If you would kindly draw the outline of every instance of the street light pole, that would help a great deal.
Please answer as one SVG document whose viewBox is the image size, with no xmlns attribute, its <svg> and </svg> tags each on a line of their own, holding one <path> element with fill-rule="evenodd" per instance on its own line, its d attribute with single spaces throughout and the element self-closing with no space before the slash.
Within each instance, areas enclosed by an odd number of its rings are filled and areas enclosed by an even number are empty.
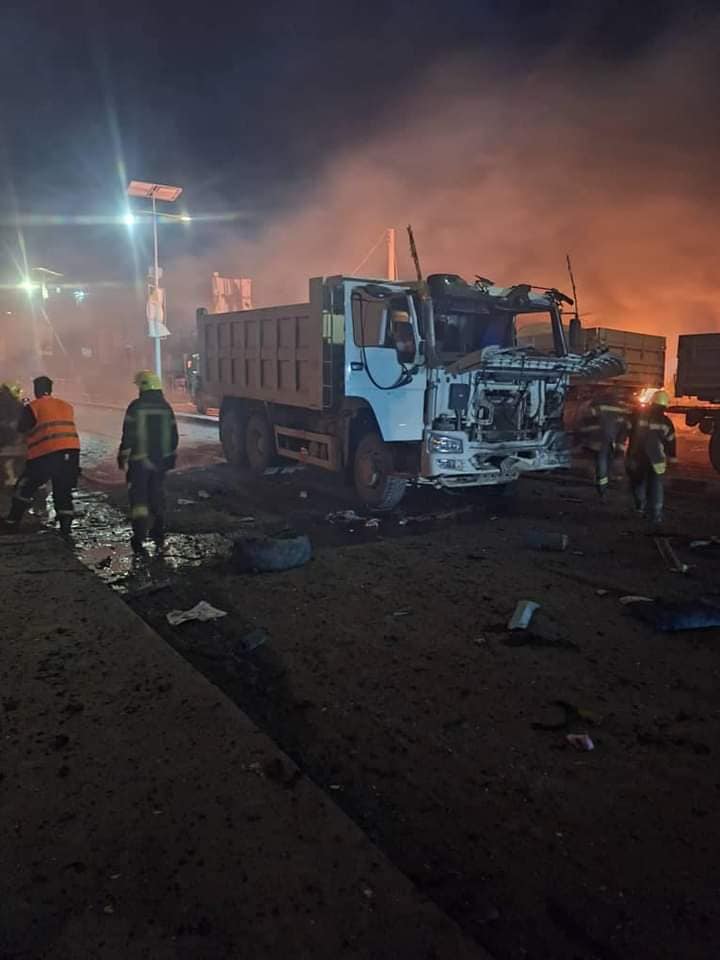
<svg viewBox="0 0 720 960">
<path fill-rule="evenodd" d="M 159 271 L 158 238 L 156 200 L 155 192 L 153 192 L 152 199 L 153 232 L 154 252 L 154 278 L 156 295 L 159 303 L 159 286 L 160 276 Z M 155 355 L 155 367 L 157 375 L 162 380 L 162 363 L 161 340 L 160 336 L 156 335 L 154 339 Z M 156 334 L 160 334 L 156 326 Z"/>
<path fill-rule="evenodd" d="M 165 319 L 164 302 L 160 292 L 160 274 L 158 248 L 158 231 L 156 201 L 172 202 L 176 201 L 182 192 L 182 187 L 159 184 L 132 180 L 129 185 L 127 192 L 129 196 L 150 199 L 152 203 L 153 237 L 154 256 L 153 273 L 154 300 L 150 300 L 148 306 L 148 319 L 151 324 L 149 333 L 154 340 L 155 368 L 158 376 L 162 382 L 162 371 L 161 334 Z"/>
</svg>

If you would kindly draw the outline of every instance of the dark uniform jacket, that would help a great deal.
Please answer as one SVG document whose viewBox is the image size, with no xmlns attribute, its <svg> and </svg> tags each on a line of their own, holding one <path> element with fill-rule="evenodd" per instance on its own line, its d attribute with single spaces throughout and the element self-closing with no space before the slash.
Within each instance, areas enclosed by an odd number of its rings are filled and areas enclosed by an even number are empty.
<svg viewBox="0 0 720 960">
<path fill-rule="evenodd" d="M 175 465 L 175 454 L 178 444 L 178 433 L 174 412 L 160 389 L 142 392 L 139 397 L 130 403 L 126 411 L 123 426 L 123 431 L 118 459 L 132 464 L 136 462 L 162 470 L 172 469 Z"/>
<path fill-rule="evenodd" d="M 627 454 L 628 469 L 641 470 L 649 464 L 657 474 L 665 473 L 668 459 L 672 461 L 676 460 L 676 437 L 673 423 L 660 407 L 651 407 L 650 409 L 637 411 L 632 418 L 632 425 Z"/>
<path fill-rule="evenodd" d="M 631 427 L 631 418 L 628 409 L 613 401 L 597 401 L 592 403 L 581 423 L 580 434 L 582 445 L 587 448 L 596 452 L 608 446 L 622 446 L 627 438 Z"/>
</svg>

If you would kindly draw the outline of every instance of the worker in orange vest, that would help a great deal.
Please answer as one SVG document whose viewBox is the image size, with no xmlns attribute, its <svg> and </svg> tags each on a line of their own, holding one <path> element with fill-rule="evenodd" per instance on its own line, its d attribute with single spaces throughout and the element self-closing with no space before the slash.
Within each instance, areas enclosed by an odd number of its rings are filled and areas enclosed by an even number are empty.
<svg viewBox="0 0 720 960">
<path fill-rule="evenodd" d="M 24 406 L 18 422 L 18 432 L 24 435 L 27 447 L 25 468 L 16 485 L 9 515 L 3 524 L 6 531 L 17 530 L 25 512 L 30 505 L 37 489 L 52 480 L 53 500 L 62 535 L 69 538 L 74 513 L 72 495 L 79 473 L 79 458 L 80 444 L 72 405 L 52 395 L 52 381 L 46 376 L 40 376 L 33 381 L 35 399 Z"/>
</svg>

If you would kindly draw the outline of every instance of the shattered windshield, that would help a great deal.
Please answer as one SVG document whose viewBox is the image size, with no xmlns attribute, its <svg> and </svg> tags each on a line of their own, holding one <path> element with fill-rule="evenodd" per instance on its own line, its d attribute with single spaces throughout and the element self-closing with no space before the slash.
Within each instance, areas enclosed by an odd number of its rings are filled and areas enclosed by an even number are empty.
<svg viewBox="0 0 720 960">
<path fill-rule="evenodd" d="M 464 355 L 490 346 L 509 347 L 514 345 L 513 317 L 508 311 L 494 310 L 480 302 L 473 302 L 469 297 L 457 298 L 448 297 L 434 299 L 434 320 L 436 347 L 439 354 L 445 356 Z"/>
</svg>

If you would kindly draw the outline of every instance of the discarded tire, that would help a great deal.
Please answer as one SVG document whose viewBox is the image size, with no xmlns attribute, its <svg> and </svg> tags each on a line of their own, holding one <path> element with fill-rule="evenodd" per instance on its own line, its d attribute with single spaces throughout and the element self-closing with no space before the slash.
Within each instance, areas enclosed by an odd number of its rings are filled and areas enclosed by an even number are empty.
<svg viewBox="0 0 720 960">
<path fill-rule="evenodd" d="M 277 572 L 305 565 L 311 559 L 312 553 L 311 542 L 307 536 L 290 533 L 276 537 L 242 539 L 235 542 L 232 554 L 232 563 L 241 572 Z"/>
</svg>

